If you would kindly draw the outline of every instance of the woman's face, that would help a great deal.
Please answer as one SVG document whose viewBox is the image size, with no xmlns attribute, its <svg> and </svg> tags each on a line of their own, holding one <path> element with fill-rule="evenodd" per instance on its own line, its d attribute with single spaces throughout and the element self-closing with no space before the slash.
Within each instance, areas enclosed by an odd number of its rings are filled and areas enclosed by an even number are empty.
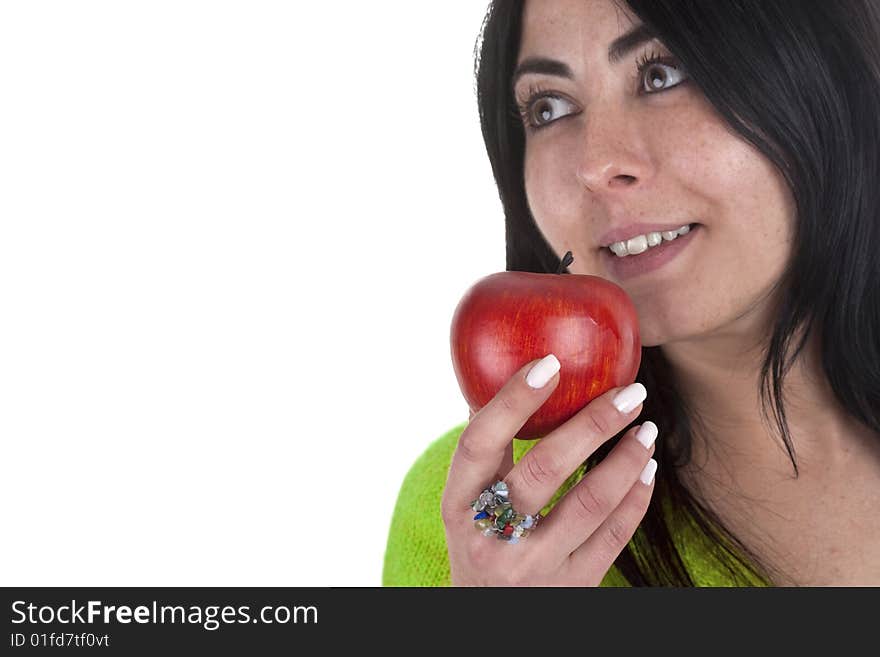
<svg viewBox="0 0 880 657">
<path fill-rule="evenodd" d="M 571 249 L 574 259 L 570 272 L 603 276 L 627 290 L 638 310 L 643 345 L 652 346 L 708 334 L 735 334 L 783 272 L 790 255 L 795 212 L 792 196 L 778 171 L 763 155 L 730 131 L 666 49 L 656 40 L 641 43 L 612 63 L 609 59 L 609 46 L 641 22 L 611 0 L 528 0 L 525 5 L 518 65 L 531 58 L 555 59 L 570 70 L 570 78 L 548 70 L 515 76 L 514 92 L 529 121 L 542 126 L 534 130 L 526 126 L 525 185 L 530 209 L 542 233 L 559 256 Z M 661 244 L 621 259 L 605 246 L 608 231 L 624 229 L 614 240 L 636 237 L 630 244 L 636 252 L 647 245 L 636 236 L 643 234 L 652 245 L 660 228 L 671 230 L 689 224 L 700 224 L 695 230 L 670 242 L 661 235 Z M 638 72 L 636 61 L 656 56 L 662 58 Z"/>
</svg>

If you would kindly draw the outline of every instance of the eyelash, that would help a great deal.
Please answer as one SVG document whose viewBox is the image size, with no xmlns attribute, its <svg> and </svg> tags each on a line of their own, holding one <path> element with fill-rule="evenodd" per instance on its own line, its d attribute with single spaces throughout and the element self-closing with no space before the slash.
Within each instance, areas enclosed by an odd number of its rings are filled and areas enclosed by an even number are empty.
<svg viewBox="0 0 880 657">
<path fill-rule="evenodd" d="M 552 124 L 555 120 L 548 123 L 536 125 L 531 122 L 530 110 L 534 102 L 543 97 L 561 100 L 565 100 L 560 96 L 549 92 L 538 84 L 531 83 L 527 90 L 526 100 L 516 102 L 515 118 L 524 123 L 529 131 L 534 132 Z M 685 82 L 687 78 L 671 87 L 651 92 L 644 91 L 643 81 L 642 77 L 647 69 L 654 64 L 659 63 L 677 70 L 681 70 L 680 64 L 674 57 L 664 56 L 654 50 L 643 54 L 636 61 L 636 79 L 639 95 L 653 95 L 676 87 Z"/>
</svg>

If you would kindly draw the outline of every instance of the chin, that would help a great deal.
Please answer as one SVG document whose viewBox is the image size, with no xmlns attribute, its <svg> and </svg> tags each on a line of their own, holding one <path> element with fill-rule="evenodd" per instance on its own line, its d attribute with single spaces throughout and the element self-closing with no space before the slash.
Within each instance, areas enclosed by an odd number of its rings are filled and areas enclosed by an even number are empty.
<svg viewBox="0 0 880 657">
<path fill-rule="evenodd" d="M 650 347 L 661 346 L 668 343 L 673 341 L 667 337 L 663 336 L 659 336 L 645 335 L 641 340 L 642 347 Z"/>
<path fill-rule="evenodd" d="M 687 339 L 690 335 L 686 333 L 672 331 L 640 322 L 640 329 L 639 327 L 641 345 L 644 347 L 652 347 L 659 346 Z"/>
</svg>

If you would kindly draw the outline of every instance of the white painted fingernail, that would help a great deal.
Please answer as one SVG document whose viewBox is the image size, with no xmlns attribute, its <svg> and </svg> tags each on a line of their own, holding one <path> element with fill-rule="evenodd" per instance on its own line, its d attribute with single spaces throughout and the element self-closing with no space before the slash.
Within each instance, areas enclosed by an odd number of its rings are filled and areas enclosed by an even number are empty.
<svg viewBox="0 0 880 657">
<path fill-rule="evenodd" d="M 548 354 L 532 367 L 529 371 L 526 377 L 526 381 L 529 386 L 535 389 L 543 388 L 560 369 L 561 365 L 557 358 L 552 354 Z"/>
<path fill-rule="evenodd" d="M 649 449 L 656 439 L 658 434 L 658 429 L 655 423 L 647 421 L 641 425 L 634 437 L 647 449 Z"/>
<path fill-rule="evenodd" d="M 658 466 L 657 461 L 652 458 L 648 462 L 642 471 L 639 478 L 641 482 L 645 485 L 650 485 L 653 480 Z"/>
<path fill-rule="evenodd" d="M 619 392 L 613 399 L 613 404 L 620 412 L 625 414 L 630 412 L 646 399 L 647 395 L 646 388 L 640 383 L 636 382 L 628 386 Z"/>
</svg>

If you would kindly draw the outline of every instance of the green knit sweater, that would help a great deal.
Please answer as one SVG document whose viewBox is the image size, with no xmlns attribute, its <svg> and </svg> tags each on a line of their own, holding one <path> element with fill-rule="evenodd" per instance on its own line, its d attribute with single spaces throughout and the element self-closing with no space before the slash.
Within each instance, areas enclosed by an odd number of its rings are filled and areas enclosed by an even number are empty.
<svg viewBox="0 0 880 657">
<path fill-rule="evenodd" d="M 441 499 L 451 459 L 459 438 L 468 423 L 464 422 L 433 442 L 415 463 L 404 478 L 394 510 L 385 554 L 382 580 L 383 586 L 450 586 L 450 572 L 445 535 L 440 512 Z M 717 548 L 707 543 L 691 522 L 675 522 L 674 539 L 692 578 L 698 586 L 763 586 L 764 582 L 751 573 L 744 571 L 733 574 L 718 561 Z M 542 511 L 545 515 L 570 487 L 577 483 L 586 471 L 582 466 L 560 488 Z M 612 566 L 600 586 L 620 587 L 630 585 L 616 567 Z M 518 462 L 526 452 L 538 442 L 514 440 L 514 461 Z"/>
</svg>

